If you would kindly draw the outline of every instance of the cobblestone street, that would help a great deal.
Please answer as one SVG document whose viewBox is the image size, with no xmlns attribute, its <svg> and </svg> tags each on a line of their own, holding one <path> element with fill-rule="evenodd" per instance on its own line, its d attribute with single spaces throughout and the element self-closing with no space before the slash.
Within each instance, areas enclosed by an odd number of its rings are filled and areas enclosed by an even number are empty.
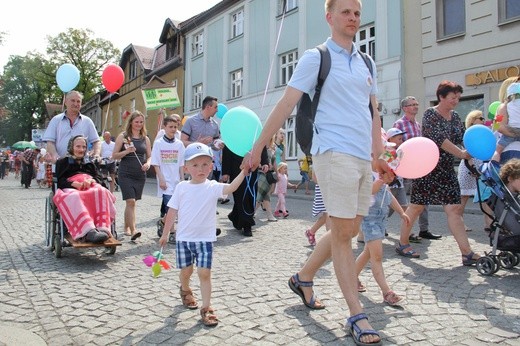
<svg viewBox="0 0 520 346">
<path fill-rule="evenodd" d="M 299 269 L 312 250 L 303 233 L 312 223 L 310 197 L 288 191 L 289 218 L 268 223 L 262 210 L 257 215 L 252 237 L 244 237 L 232 227 L 226 216 L 233 204 L 219 205 L 218 223 L 222 233 L 215 244 L 212 275 L 213 285 L 212 304 L 221 323 L 214 329 L 203 327 L 198 310 L 187 310 L 181 304 L 174 249 L 171 245 L 164 250 L 165 258 L 174 267 L 155 278 L 141 259 L 159 249 L 155 223 L 159 215 L 160 199 L 155 196 L 156 188 L 154 179 L 146 183 L 144 199 L 137 203 L 137 223 L 143 235 L 135 244 L 125 239 L 113 257 L 100 250 L 63 248 L 63 258 L 58 259 L 44 244 L 44 201 L 50 190 L 36 188 L 24 189 L 11 175 L 0 183 L 0 328 L 12 332 L 20 329 L 36 335 L 49 345 L 280 345 L 355 345 L 343 327 L 348 311 L 339 289 L 331 262 L 322 268 L 315 279 L 315 291 L 327 307 L 319 311 L 310 311 L 287 286 L 288 278 Z M 400 309 L 385 305 L 378 287 L 367 268 L 360 278 L 367 286 L 367 291 L 359 296 L 374 328 L 380 331 L 385 345 L 490 345 L 520 345 L 520 275 L 518 267 L 499 270 L 494 276 L 482 276 L 473 268 L 463 267 L 456 243 L 447 230 L 445 214 L 434 210 L 430 214 L 431 231 L 445 236 L 440 241 L 424 241 L 414 246 L 421 254 L 421 259 L 413 260 L 397 256 L 394 251 L 400 219 L 395 215 L 389 219 L 389 236 L 384 242 L 384 266 L 387 279 L 393 290 L 407 298 Z M 475 231 L 468 233 L 473 249 L 481 254 L 491 249 L 482 228 L 482 216 L 468 211 L 465 223 Z M 124 204 L 117 192 L 117 230 L 121 235 Z M 198 279 L 195 274 L 191 280 L 195 296 L 201 301 Z M 362 245 L 354 241 L 355 254 L 359 254 Z M 0 337 L 0 345 L 9 343 Z"/>
</svg>

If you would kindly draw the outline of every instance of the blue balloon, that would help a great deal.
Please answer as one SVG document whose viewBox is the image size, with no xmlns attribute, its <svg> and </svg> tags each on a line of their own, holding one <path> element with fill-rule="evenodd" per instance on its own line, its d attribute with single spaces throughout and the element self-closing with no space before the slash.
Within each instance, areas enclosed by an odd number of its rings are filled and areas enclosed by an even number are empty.
<svg viewBox="0 0 520 346">
<path fill-rule="evenodd" d="M 256 114 L 251 110 L 243 106 L 239 106 L 231 109 L 225 113 L 227 114 L 222 120 L 220 128 L 222 139 L 227 147 L 234 153 L 240 156 L 245 156 L 252 148 L 254 143 L 259 137 L 262 130 L 262 125 L 260 120 Z"/>
<path fill-rule="evenodd" d="M 61 65 L 58 69 L 56 73 L 56 80 L 59 87 L 64 93 L 68 92 L 72 90 L 76 87 L 79 82 L 80 78 L 80 73 L 76 66 L 67 62 L 66 64 Z"/>
<path fill-rule="evenodd" d="M 216 115 L 219 119 L 223 119 L 224 116 L 228 110 L 227 106 L 221 103 L 219 103 L 217 108 L 217 112 Z"/>
<path fill-rule="evenodd" d="M 485 161 L 490 160 L 494 153 L 496 149 L 496 139 L 492 131 L 487 127 L 483 125 L 478 124 L 470 127 L 464 132 L 463 142 L 466 149 L 472 157 Z"/>
</svg>

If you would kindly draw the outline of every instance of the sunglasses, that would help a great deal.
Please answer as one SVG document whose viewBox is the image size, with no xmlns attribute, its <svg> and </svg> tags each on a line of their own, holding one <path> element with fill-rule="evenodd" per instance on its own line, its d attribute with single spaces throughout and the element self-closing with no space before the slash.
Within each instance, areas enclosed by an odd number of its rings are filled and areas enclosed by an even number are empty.
<svg viewBox="0 0 520 346">
<path fill-rule="evenodd" d="M 477 118 L 478 120 L 485 121 L 485 118 L 484 117 L 481 117 Z"/>
</svg>

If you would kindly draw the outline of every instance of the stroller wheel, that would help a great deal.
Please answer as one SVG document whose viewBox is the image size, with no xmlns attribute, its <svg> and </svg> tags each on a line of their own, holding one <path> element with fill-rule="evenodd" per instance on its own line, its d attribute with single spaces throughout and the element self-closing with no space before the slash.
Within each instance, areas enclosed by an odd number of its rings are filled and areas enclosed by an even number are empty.
<svg viewBox="0 0 520 346">
<path fill-rule="evenodd" d="M 478 258 L 476 265 L 477 269 L 480 274 L 488 276 L 494 274 L 498 269 L 497 263 L 490 257 L 487 256 L 483 257 L 485 256 Z"/>
<path fill-rule="evenodd" d="M 515 262 L 514 266 L 516 266 L 520 264 L 520 253 L 514 253 L 515 258 Z"/>
<path fill-rule="evenodd" d="M 502 267 L 506 268 L 507 269 L 511 269 L 515 266 L 517 262 L 517 258 L 513 253 L 509 252 L 505 251 L 507 252 L 501 252 L 499 255 L 499 259 Z"/>
</svg>

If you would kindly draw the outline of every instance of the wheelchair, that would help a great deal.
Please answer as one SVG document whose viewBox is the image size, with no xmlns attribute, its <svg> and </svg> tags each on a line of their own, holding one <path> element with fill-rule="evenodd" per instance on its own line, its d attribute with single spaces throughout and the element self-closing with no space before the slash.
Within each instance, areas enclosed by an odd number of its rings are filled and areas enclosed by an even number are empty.
<svg viewBox="0 0 520 346">
<path fill-rule="evenodd" d="M 45 245 L 55 254 L 56 258 L 61 258 L 64 247 L 71 247 L 81 249 L 87 248 L 104 247 L 108 255 L 114 255 L 118 246 L 122 245 L 117 236 L 115 220 L 112 221 L 111 226 L 111 233 L 112 237 L 108 238 L 104 243 L 90 243 L 77 240 L 74 240 L 68 232 L 64 223 L 54 203 L 53 203 L 54 191 L 53 190 L 45 200 Z M 53 188 L 56 189 L 56 182 L 55 180 Z"/>
</svg>

